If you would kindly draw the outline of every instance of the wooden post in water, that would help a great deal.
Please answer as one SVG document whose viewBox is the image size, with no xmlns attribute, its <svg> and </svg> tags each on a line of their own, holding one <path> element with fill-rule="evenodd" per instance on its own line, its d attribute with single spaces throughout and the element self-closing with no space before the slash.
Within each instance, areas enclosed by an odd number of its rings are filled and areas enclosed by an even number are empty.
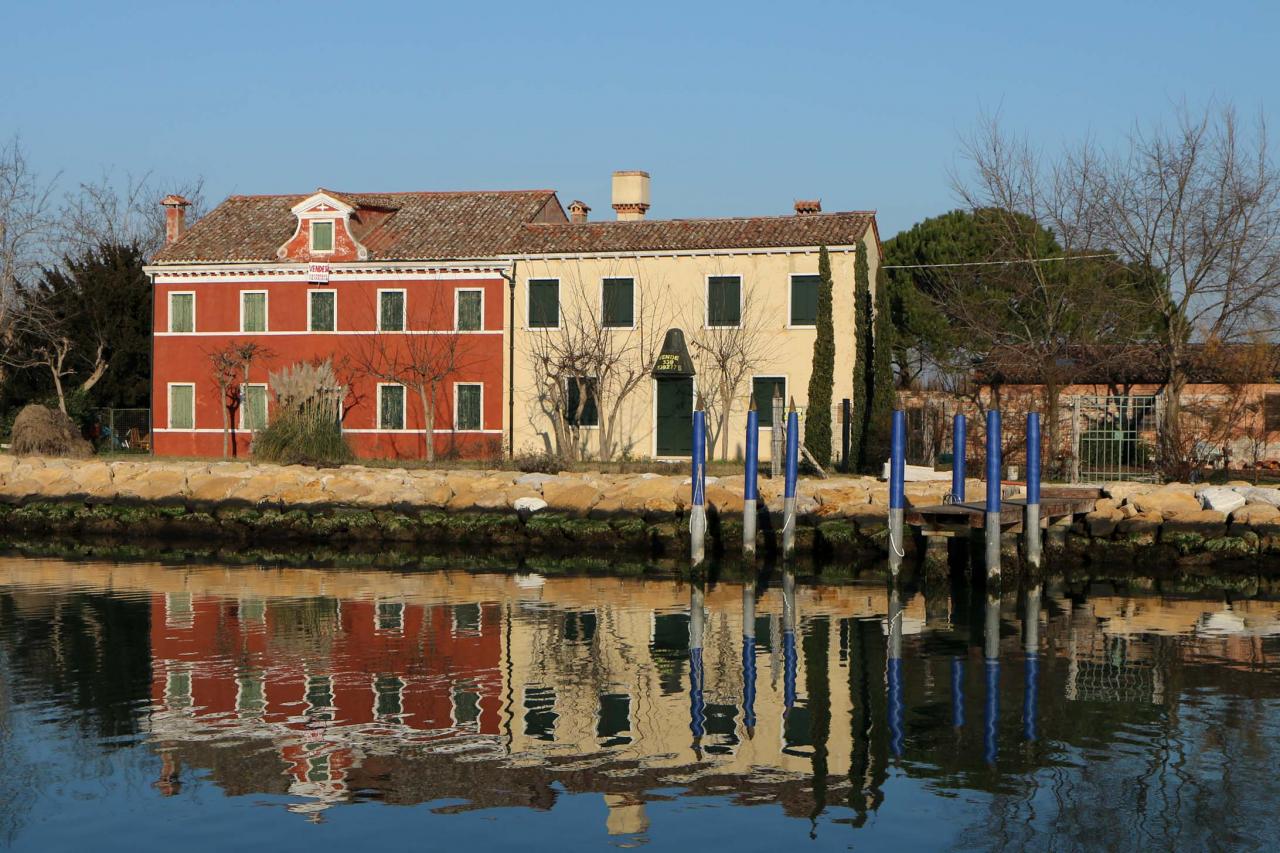
<svg viewBox="0 0 1280 853">
<path fill-rule="evenodd" d="M 986 494 L 985 535 L 984 539 L 986 572 L 988 580 L 999 577 L 1000 573 L 1001 506 L 1002 502 L 1001 473 L 1001 420 L 999 411 L 994 409 L 987 412 L 986 461 Z"/>
<path fill-rule="evenodd" d="M 905 554 L 903 530 L 904 530 L 905 498 L 904 480 L 905 472 L 905 411 L 895 410 L 892 415 L 889 490 L 888 527 L 889 549 L 888 559 L 891 575 L 896 577 Z"/>
<path fill-rule="evenodd" d="M 691 541 L 691 564 L 695 569 L 705 561 L 705 540 L 707 525 L 705 505 L 705 470 L 706 436 L 705 413 L 700 395 L 693 416 L 691 495 L 690 529 Z"/>
<path fill-rule="evenodd" d="M 771 402 L 771 457 L 770 478 L 776 480 L 783 472 L 784 423 L 784 403 L 780 392 L 775 385 L 775 392 Z"/>
<path fill-rule="evenodd" d="M 1027 415 L 1026 439 L 1027 445 L 1026 502 L 1024 520 L 1024 538 L 1027 563 L 1032 569 L 1037 569 L 1041 566 L 1042 550 L 1040 519 L 1041 440 L 1039 415 L 1033 412 Z"/>
<path fill-rule="evenodd" d="M 748 408 L 745 444 L 745 464 L 743 522 L 743 557 L 754 558 L 756 553 L 757 525 L 758 477 L 758 414 L 753 395 Z"/>
<path fill-rule="evenodd" d="M 798 415 L 792 398 L 787 418 L 783 522 L 783 560 L 790 560 L 794 554 L 796 529 L 796 499 L 798 472 L 799 444 Z"/>
</svg>

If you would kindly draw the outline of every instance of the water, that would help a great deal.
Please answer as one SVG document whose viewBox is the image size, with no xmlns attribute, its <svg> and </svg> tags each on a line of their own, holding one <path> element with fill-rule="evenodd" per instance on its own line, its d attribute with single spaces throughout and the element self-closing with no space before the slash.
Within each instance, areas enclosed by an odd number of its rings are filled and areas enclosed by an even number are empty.
<svg viewBox="0 0 1280 853">
<path fill-rule="evenodd" d="M 1280 602 L 1156 597 L 1085 586 L 1026 588 L 997 602 L 959 587 L 936 597 L 874 585 L 814 586 L 775 572 L 760 589 L 728 582 L 699 586 L 677 580 L 442 571 L 421 573 L 88 563 L 3 557 L 0 567 L 0 843 L 22 850 L 277 849 L 593 849 L 640 846 L 662 849 L 1202 849 L 1270 849 L 1279 833 Z"/>
</svg>

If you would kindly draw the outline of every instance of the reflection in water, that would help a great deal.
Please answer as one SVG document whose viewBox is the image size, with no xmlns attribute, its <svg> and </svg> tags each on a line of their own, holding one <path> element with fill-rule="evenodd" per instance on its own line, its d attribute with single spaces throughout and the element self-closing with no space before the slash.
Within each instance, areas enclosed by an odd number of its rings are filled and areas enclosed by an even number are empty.
<svg viewBox="0 0 1280 853">
<path fill-rule="evenodd" d="M 441 840 L 483 846 L 468 812 L 503 808 L 505 832 L 538 847 L 536 814 L 571 815 L 543 845 L 594 847 L 602 833 L 626 844 L 685 846 L 693 829 L 685 803 L 702 803 L 698 826 L 785 844 L 798 825 L 821 843 L 844 847 L 864 839 L 913 839 L 916 846 L 1021 848 L 1045 832 L 1057 846 L 1249 847 L 1276 834 L 1275 746 L 1280 730 L 1280 606 L 1273 602 L 1171 599 L 1078 588 L 1070 594 L 1033 585 L 1007 600 L 958 588 L 945 609 L 908 587 L 802 585 L 786 570 L 770 584 L 442 572 L 413 574 L 89 564 L 7 559 L 0 562 L 0 754 L 6 765 L 0 832 L 35 847 L 75 846 L 104 821 L 129 819 L 133 831 L 231 820 L 247 802 L 278 804 L 279 833 L 322 823 L 346 803 L 427 804 Z M 966 726 L 966 708 L 981 702 L 983 726 Z M 590 797 L 600 817 L 570 803 Z M 364 822 L 394 819 L 365 811 Z"/>
</svg>

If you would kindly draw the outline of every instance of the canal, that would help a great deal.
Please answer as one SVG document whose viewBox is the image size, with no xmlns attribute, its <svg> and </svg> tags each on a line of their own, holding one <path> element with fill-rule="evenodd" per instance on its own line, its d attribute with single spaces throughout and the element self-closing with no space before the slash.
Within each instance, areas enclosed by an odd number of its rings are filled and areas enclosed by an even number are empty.
<svg viewBox="0 0 1280 853">
<path fill-rule="evenodd" d="M 1221 594 L 1162 596 L 1140 584 L 1048 580 L 993 599 L 960 583 L 940 594 L 877 584 L 823 585 L 773 569 L 754 584 L 731 580 L 455 570 L 407 572 L 73 561 L 0 557 L 0 844 L 17 850 L 428 849 L 588 850 L 640 846 L 658 849 L 1263 849 L 1280 836 L 1280 602 Z"/>
</svg>

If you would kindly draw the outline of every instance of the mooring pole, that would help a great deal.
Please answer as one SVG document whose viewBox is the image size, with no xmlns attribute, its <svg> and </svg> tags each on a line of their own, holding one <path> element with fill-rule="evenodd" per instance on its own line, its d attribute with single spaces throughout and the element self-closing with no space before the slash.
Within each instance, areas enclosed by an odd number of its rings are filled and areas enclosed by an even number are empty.
<svg viewBox="0 0 1280 853">
<path fill-rule="evenodd" d="M 964 503 L 966 499 L 966 488 L 965 483 L 966 477 L 967 421 L 964 414 L 955 414 L 953 421 L 953 463 L 951 496 L 954 503 Z"/>
<path fill-rule="evenodd" d="M 794 553 L 796 529 L 796 497 L 798 474 L 799 442 L 798 415 L 792 398 L 787 418 L 784 497 L 783 542 L 783 560 L 790 560 Z"/>
<path fill-rule="evenodd" d="M 775 386 L 775 392 L 771 402 L 771 457 L 770 478 L 775 480 L 783 473 L 784 423 L 784 402 L 779 389 Z"/>
<path fill-rule="evenodd" d="M 997 757 L 997 731 L 998 727 L 1000 666 L 999 659 L 999 631 L 1000 625 L 999 612 L 1000 596 L 989 590 L 986 598 L 984 630 L 985 700 L 984 740 L 984 757 L 987 764 L 994 765 Z"/>
<path fill-rule="evenodd" d="M 701 760 L 701 741 L 705 731 L 705 713 L 703 648 L 705 619 L 704 600 L 705 593 L 701 582 L 696 580 L 691 584 L 690 601 L 689 642 L 690 674 L 690 727 L 693 739 L 692 747 L 698 759 Z"/>
<path fill-rule="evenodd" d="M 743 584 L 743 635 L 742 654 L 743 676 L 743 719 L 748 739 L 753 738 L 756 719 L 754 708 L 757 672 L 756 667 L 756 594 L 755 581 L 753 577 Z"/>
<path fill-rule="evenodd" d="M 905 503 L 904 477 L 905 471 L 905 411 L 895 410 L 892 415 L 888 524 L 889 550 L 888 561 L 891 574 L 896 577 L 905 554 L 903 531 Z"/>
<path fill-rule="evenodd" d="M 795 636 L 797 620 L 795 596 L 795 580 L 793 572 L 788 568 L 784 568 L 782 583 L 783 600 L 782 633 L 784 688 L 784 718 L 796 702 L 797 653 Z"/>
<path fill-rule="evenodd" d="M 1028 414 L 1026 432 L 1027 450 L 1026 454 L 1027 470 L 1026 501 L 1024 523 L 1024 532 L 1027 564 L 1034 569 L 1041 566 L 1042 546 L 1040 520 L 1041 440 L 1039 415 L 1033 412 Z"/>
<path fill-rule="evenodd" d="M 1002 492 L 1001 483 L 1001 426 L 1000 411 L 990 409 L 987 414 L 986 461 L 985 564 L 988 579 L 998 578 L 1000 573 L 1000 549 Z"/>
<path fill-rule="evenodd" d="M 963 656 L 952 656 L 951 664 L 952 725 L 956 730 L 962 729 L 965 724 L 965 708 L 964 685 L 965 673 Z"/>
<path fill-rule="evenodd" d="M 757 526 L 758 476 L 758 413 L 753 395 L 747 412 L 747 424 L 745 442 L 745 465 L 743 523 L 743 557 L 754 558 L 756 551 Z"/>
<path fill-rule="evenodd" d="M 706 434 L 705 413 L 700 396 L 693 417 L 692 468 L 691 486 L 692 504 L 690 515 L 691 555 L 691 565 L 696 568 L 705 561 L 705 538 L 707 526 L 705 504 L 705 470 Z"/>
<path fill-rule="evenodd" d="M 1036 728 L 1037 722 L 1038 684 L 1039 615 L 1041 599 L 1041 585 L 1037 583 L 1028 588 L 1023 615 L 1023 628 L 1025 659 L 1025 682 L 1023 716 L 1023 733 L 1025 741 L 1034 742 L 1037 736 Z"/>
<path fill-rule="evenodd" d="M 890 751 L 893 756 L 898 757 L 902 756 L 903 738 L 903 715 L 904 709 L 901 670 L 902 663 L 903 609 L 896 579 L 891 579 L 888 602 L 888 635 L 886 677 L 889 741 Z"/>
</svg>

